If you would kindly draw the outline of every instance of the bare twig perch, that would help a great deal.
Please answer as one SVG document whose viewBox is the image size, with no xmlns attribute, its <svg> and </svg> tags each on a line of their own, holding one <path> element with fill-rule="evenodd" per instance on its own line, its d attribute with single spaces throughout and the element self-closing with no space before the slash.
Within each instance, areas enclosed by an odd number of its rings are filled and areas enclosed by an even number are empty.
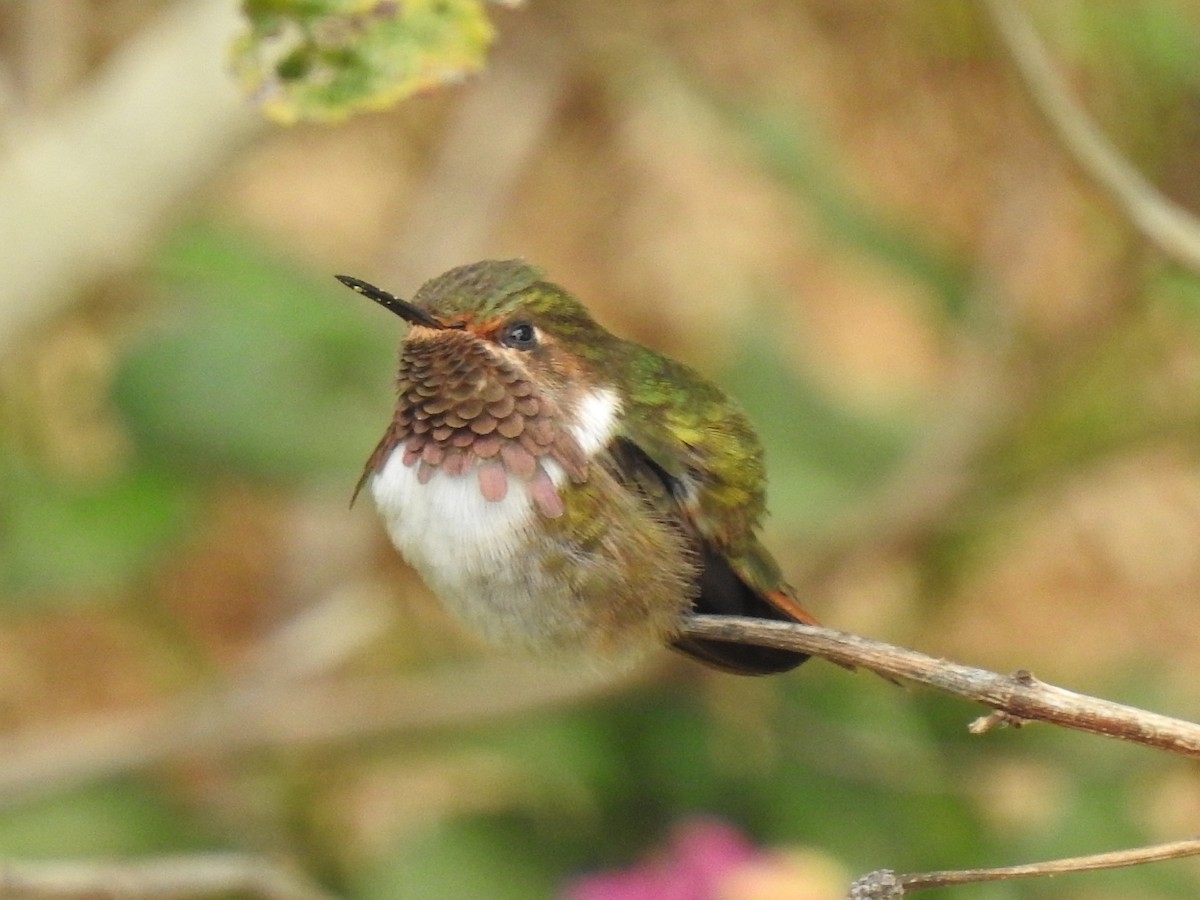
<svg viewBox="0 0 1200 900">
<path fill-rule="evenodd" d="M 1077 693 L 1040 682 L 1025 671 L 1008 676 L 939 659 L 914 651 L 831 629 L 746 618 L 718 616 L 693 616 L 686 621 L 682 634 L 687 637 L 755 644 L 810 653 L 840 664 L 861 667 L 888 677 L 917 682 L 988 706 L 995 712 L 972 726 L 974 732 L 982 731 L 999 722 L 1041 721 L 1200 758 L 1200 725 Z"/>
<path fill-rule="evenodd" d="M 1060 859 L 1031 864 L 992 868 L 898 874 L 885 869 L 870 873 L 855 881 L 848 894 L 849 900 L 898 900 L 917 890 L 949 886 L 1111 869 L 1200 855 L 1200 839 L 1188 839 L 1148 847 Z"/>
<path fill-rule="evenodd" d="M 1072 95 L 1056 70 L 1045 48 L 1016 0 L 983 0 L 983 5 L 997 34 L 1010 55 L 1028 93 L 1070 157 L 1110 198 L 1141 234 L 1167 255 L 1193 272 L 1200 273 L 1200 220 L 1165 197 L 1127 161 L 1103 134 Z"/>
</svg>

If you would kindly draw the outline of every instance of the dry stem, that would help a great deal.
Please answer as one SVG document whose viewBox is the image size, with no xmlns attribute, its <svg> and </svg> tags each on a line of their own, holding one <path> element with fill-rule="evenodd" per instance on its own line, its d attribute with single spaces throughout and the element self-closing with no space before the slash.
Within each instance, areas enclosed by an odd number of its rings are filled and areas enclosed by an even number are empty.
<svg viewBox="0 0 1200 900">
<path fill-rule="evenodd" d="M 856 880 L 848 893 L 849 900 L 899 900 L 914 891 L 939 887 L 1112 869 L 1192 856 L 1200 854 L 1200 837 L 1140 848 L 1052 860 L 1039 863 L 1002 867 L 927 872 L 898 875 L 888 870 L 872 872 Z"/>
<path fill-rule="evenodd" d="M 985 731 L 998 722 L 1041 721 L 1169 751 L 1200 759 L 1200 725 L 1077 693 L 1042 682 L 1023 670 L 1008 676 L 939 659 L 914 651 L 831 629 L 746 618 L 718 616 L 693 616 L 684 624 L 683 636 L 743 643 L 793 650 L 819 656 L 840 664 L 865 668 L 890 678 L 917 682 L 982 704 L 1003 715 L 987 717 L 971 726 L 973 732 Z"/>
</svg>

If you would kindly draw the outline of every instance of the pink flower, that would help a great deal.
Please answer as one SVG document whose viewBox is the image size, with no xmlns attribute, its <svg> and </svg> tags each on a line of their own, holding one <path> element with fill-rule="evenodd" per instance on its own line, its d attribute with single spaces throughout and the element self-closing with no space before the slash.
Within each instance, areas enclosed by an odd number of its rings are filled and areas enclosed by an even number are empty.
<svg viewBox="0 0 1200 900">
<path fill-rule="evenodd" d="M 582 877 L 567 887 L 562 900 L 714 900 L 721 882 L 731 873 L 763 855 L 732 826 L 713 818 L 698 818 L 686 822 L 673 829 L 666 848 L 654 854 L 647 860 L 628 870 L 598 873 Z"/>
</svg>

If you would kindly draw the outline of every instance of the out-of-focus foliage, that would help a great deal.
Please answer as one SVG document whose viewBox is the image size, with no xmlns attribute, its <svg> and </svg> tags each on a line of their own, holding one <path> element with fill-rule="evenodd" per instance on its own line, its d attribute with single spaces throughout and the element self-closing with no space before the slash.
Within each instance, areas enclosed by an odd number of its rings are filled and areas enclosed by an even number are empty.
<svg viewBox="0 0 1200 900">
<path fill-rule="evenodd" d="M 202 228 L 179 235 L 158 264 L 163 275 L 161 320 L 129 351 L 115 384 L 115 398 L 138 445 L 155 465 L 185 473 L 233 471 L 269 478 L 296 478 L 338 473 L 351 469 L 377 436 L 380 392 L 366 389 L 390 363 L 395 340 L 391 322 L 382 317 L 371 329 L 361 312 L 347 314 L 354 298 L 331 303 L 335 282 L 320 284 L 273 261 L 240 236 Z"/>
<path fill-rule="evenodd" d="M 834 160 L 822 157 L 821 141 L 797 114 L 743 106 L 731 114 L 734 126 L 760 155 L 766 167 L 796 201 L 815 213 L 831 242 L 873 258 L 895 270 L 895 276 L 916 280 L 950 317 L 961 313 L 968 293 L 968 278 L 962 264 L 949 254 L 934 247 L 918 222 L 887 222 L 881 212 L 856 194 L 848 185 L 839 182 L 839 168 Z"/>
<path fill-rule="evenodd" d="M 215 479 L 256 478 L 278 483 L 339 478 L 348 499 L 351 474 L 377 438 L 379 405 L 387 403 L 386 376 L 393 355 L 394 337 L 385 327 L 371 327 L 364 310 L 329 301 L 338 294 L 332 278 L 324 289 L 253 246 L 245 237 L 205 227 L 183 230 L 165 249 L 157 265 L 159 304 L 149 306 L 155 323 L 128 347 L 111 387 L 114 411 L 132 442 L 119 470 L 93 483 L 57 482 L 31 459 L 8 448 L 0 544 L 7 563 L 0 571 L 0 587 L 32 602 L 52 597 L 79 603 L 89 591 L 126 589 L 164 557 L 195 515 L 197 498 Z"/>
<path fill-rule="evenodd" d="M 57 484 L 23 467 L 12 467 L 7 478 L 1 543 L 7 563 L 0 572 L 0 586 L 12 597 L 84 597 L 73 590 L 121 589 L 128 586 L 130 578 L 146 572 L 162 555 L 185 526 L 194 496 L 189 487 L 149 467 L 118 475 L 99 484 L 73 485 Z"/>
<path fill-rule="evenodd" d="M 902 424 L 855 414 L 834 403 L 809 380 L 799 376 L 787 363 L 784 349 L 776 344 L 777 334 L 761 324 L 746 334 L 721 384 L 739 399 L 755 423 L 766 448 L 772 477 L 768 485 L 769 506 L 778 525 L 795 530 L 816 529 L 846 507 L 866 496 L 913 438 Z"/>
<path fill-rule="evenodd" d="M 233 65 L 243 88 L 256 99 L 267 116 L 285 125 L 301 121 L 338 121 L 355 113 L 383 109 L 418 92 L 460 81 L 481 68 L 495 32 L 485 14 L 482 0 L 245 0 L 242 7 L 250 25 L 248 33 L 238 38 L 233 47 Z"/>
<path fill-rule="evenodd" d="M 6 857 L 47 858 L 112 857 L 164 853 L 181 848 L 220 847 L 221 841 L 217 835 L 208 833 L 196 817 L 184 814 L 169 794 L 140 779 L 117 778 L 66 794 L 25 809 L 7 810 L 0 814 L 0 853 Z"/>
</svg>

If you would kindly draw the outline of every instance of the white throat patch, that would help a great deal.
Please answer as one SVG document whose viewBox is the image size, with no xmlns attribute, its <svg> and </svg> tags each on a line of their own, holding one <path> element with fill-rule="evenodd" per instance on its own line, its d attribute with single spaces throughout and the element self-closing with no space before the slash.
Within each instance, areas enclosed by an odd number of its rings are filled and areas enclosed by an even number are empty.
<svg viewBox="0 0 1200 900">
<path fill-rule="evenodd" d="M 571 426 L 570 430 L 586 456 L 591 456 L 610 442 L 616 433 L 618 417 L 621 410 L 621 399 L 618 393 L 609 387 L 588 393 L 579 403 L 576 412 L 576 422 Z"/>
</svg>

